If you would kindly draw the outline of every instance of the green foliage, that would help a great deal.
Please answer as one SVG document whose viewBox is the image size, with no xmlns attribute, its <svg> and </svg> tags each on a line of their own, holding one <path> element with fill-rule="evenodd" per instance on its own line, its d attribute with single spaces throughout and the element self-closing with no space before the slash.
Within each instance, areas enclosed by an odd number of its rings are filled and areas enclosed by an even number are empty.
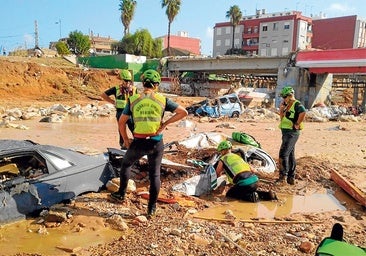
<svg viewBox="0 0 366 256">
<path fill-rule="evenodd" d="M 69 47 L 70 51 L 79 56 L 82 55 L 86 55 L 90 52 L 89 51 L 91 44 L 89 37 L 87 35 L 83 35 L 82 32 L 78 31 L 74 30 L 76 31 L 70 32 L 69 37 L 67 40 L 67 43 Z"/>
<path fill-rule="evenodd" d="M 162 43 L 161 39 L 153 39 L 151 35 L 147 29 L 140 29 L 142 30 L 137 30 L 134 34 L 125 36 L 121 41 L 112 45 L 112 50 L 119 54 L 128 54 L 141 55 L 146 56 L 150 58 L 160 58 L 162 55 L 161 48 L 162 50 Z"/>
<path fill-rule="evenodd" d="M 128 35 L 129 33 L 129 27 L 134 15 L 137 2 L 133 0 L 120 0 L 119 9 L 121 12 L 121 20 L 124 27 L 124 36 Z"/>
<path fill-rule="evenodd" d="M 62 41 L 58 41 L 60 42 L 57 42 L 55 46 L 57 50 L 58 54 L 62 55 L 66 55 L 70 53 L 70 52 L 66 43 Z"/>
<path fill-rule="evenodd" d="M 162 8 L 165 8 L 166 6 L 166 14 L 168 18 L 169 22 L 169 24 L 172 23 L 178 13 L 179 13 L 180 9 L 181 1 L 179 0 L 162 0 Z"/>
<path fill-rule="evenodd" d="M 230 7 L 229 11 L 226 12 L 226 18 L 229 18 L 233 26 L 237 26 L 242 18 L 242 13 L 240 9 L 237 5 L 235 5 Z"/>
<path fill-rule="evenodd" d="M 227 50 L 225 54 L 226 55 L 246 55 L 247 53 L 246 51 L 240 48 L 231 48 Z"/>
</svg>

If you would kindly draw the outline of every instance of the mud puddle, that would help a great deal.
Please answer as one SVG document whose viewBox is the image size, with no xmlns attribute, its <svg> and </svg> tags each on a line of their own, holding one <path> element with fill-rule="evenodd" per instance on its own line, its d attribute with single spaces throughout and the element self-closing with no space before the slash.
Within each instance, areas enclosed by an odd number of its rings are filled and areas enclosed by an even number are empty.
<svg viewBox="0 0 366 256">
<path fill-rule="evenodd" d="M 194 217 L 205 219 L 225 219 L 225 215 L 229 209 L 235 218 L 239 220 L 264 219 L 271 219 L 283 217 L 296 213 L 304 214 L 309 213 L 317 213 L 338 210 L 347 210 L 334 195 L 327 193 L 314 193 L 314 194 L 302 196 L 298 195 L 278 194 L 279 201 L 261 201 L 257 203 L 245 202 L 233 200 L 234 201 L 229 201 L 223 205 L 210 208 L 201 212 L 196 213 Z"/>
<path fill-rule="evenodd" d="M 89 216 L 75 216 L 72 225 L 66 225 L 53 228 L 45 228 L 40 225 L 35 223 L 35 220 L 24 220 L 0 227 L 0 255 L 13 255 L 17 253 L 35 253 L 45 255 L 55 255 L 59 256 L 68 255 L 72 252 L 76 253 L 83 248 L 99 244 L 107 243 L 120 236 L 122 232 L 114 230 L 103 225 L 103 219 L 99 217 Z"/>
</svg>

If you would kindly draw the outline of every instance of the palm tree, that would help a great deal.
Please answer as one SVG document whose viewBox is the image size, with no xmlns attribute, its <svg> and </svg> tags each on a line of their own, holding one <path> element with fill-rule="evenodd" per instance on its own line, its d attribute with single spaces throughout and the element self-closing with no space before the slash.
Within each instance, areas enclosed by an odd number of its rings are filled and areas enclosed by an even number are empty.
<svg viewBox="0 0 366 256">
<path fill-rule="evenodd" d="M 242 13 L 240 9 L 237 5 L 235 5 L 230 7 L 229 11 L 226 12 L 226 18 L 230 19 L 230 21 L 233 27 L 232 45 L 232 52 L 234 48 L 234 43 L 235 29 L 236 27 L 239 23 L 242 18 Z"/>
<path fill-rule="evenodd" d="M 168 57 L 170 54 L 170 30 L 171 24 L 178 13 L 179 13 L 181 2 L 180 0 L 162 0 L 162 8 L 165 8 L 166 6 L 166 14 L 168 18 L 168 42 L 167 48 Z"/>
<path fill-rule="evenodd" d="M 120 12 L 121 10 L 121 20 L 124 27 L 124 35 L 125 37 L 128 33 L 129 35 L 129 27 L 132 20 L 135 12 L 135 8 L 137 4 L 138 3 L 134 0 L 120 0 L 119 7 Z"/>
</svg>

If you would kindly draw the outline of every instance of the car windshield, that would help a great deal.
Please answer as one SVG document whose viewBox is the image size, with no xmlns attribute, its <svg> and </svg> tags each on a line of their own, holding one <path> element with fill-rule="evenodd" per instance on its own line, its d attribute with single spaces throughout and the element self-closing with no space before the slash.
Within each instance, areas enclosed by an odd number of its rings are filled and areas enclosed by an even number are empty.
<svg viewBox="0 0 366 256">
<path fill-rule="evenodd" d="M 67 168 L 73 165 L 68 161 L 57 156 L 48 152 L 44 152 L 44 154 L 47 158 L 57 169 L 62 170 Z"/>
</svg>

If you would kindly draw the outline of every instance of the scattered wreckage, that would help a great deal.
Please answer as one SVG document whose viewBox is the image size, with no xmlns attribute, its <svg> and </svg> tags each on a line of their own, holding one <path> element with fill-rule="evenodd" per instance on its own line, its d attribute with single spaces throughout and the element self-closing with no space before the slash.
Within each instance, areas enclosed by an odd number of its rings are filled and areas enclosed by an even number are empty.
<svg viewBox="0 0 366 256">
<path fill-rule="evenodd" d="M 119 176 L 120 162 L 126 151 L 109 147 L 106 152 L 94 155 L 89 155 L 73 150 L 50 145 L 42 145 L 29 140 L 0 140 L 0 223 L 5 223 L 22 219 L 29 215 L 38 213 L 56 204 L 69 201 L 82 194 L 89 192 L 97 192 L 107 187 L 108 182 Z M 216 152 L 216 148 L 219 142 L 226 139 L 232 140 L 234 146 L 245 160 L 252 164 L 259 170 L 266 172 L 273 172 L 276 166 L 274 160 L 263 150 L 257 145 L 246 145 L 236 141 L 226 135 L 212 132 L 210 133 L 198 133 L 182 141 L 167 143 L 164 147 L 166 152 L 162 164 L 162 171 L 172 169 L 193 174 L 194 169 L 202 172 L 198 175 L 193 177 L 181 184 L 176 184 L 172 189 L 183 194 L 199 196 L 209 192 L 224 182 L 223 177 L 216 177 L 215 166 L 219 156 Z M 174 160 L 174 154 L 180 154 L 178 149 L 174 151 L 173 147 L 183 147 L 187 149 L 203 150 L 208 148 L 212 154 L 203 158 L 196 154 L 197 159 L 185 159 L 185 163 L 179 163 L 168 159 L 169 154 Z M 133 172 L 138 173 L 143 170 L 142 166 L 147 160 L 146 156 L 133 166 Z"/>
<path fill-rule="evenodd" d="M 249 163 L 259 171 L 267 173 L 273 173 L 276 169 L 276 164 L 273 158 L 266 152 L 260 148 L 260 144 L 251 136 L 242 132 L 233 132 L 231 137 L 224 134 L 212 132 L 202 133 L 194 135 L 183 141 L 179 142 L 179 145 L 183 145 L 187 148 L 193 148 L 197 149 L 210 148 L 216 150 L 217 145 L 224 140 L 230 140 L 233 145 L 233 152 L 239 154 L 245 161 Z M 209 193 L 219 187 L 226 182 L 225 175 L 217 177 L 215 169 L 220 156 L 218 153 L 215 153 L 206 159 L 188 159 L 187 162 L 202 169 L 201 173 L 186 180 L 182 183 L 174 185 L 172 189 L 175 191 L 180 192 L 186 195 L 200 196 Z"/>
</svg>

